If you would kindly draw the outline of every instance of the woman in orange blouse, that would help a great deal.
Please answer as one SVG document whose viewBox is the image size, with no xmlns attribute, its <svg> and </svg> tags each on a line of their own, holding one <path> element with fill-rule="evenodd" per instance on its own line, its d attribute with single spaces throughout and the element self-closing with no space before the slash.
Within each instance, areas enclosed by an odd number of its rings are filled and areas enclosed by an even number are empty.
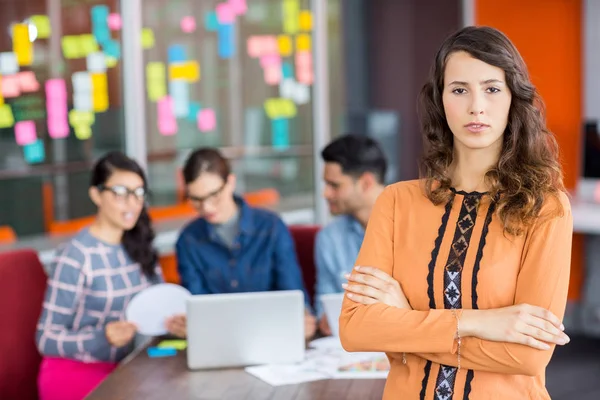
<svg viewBox="0 0 600 400">
<path fill-rule="evenodd" d="M 448 38 L 437 53 L 432 75 L 420 94 L 420 110 L 427 151 L 423 161 L 423 179 L 390 185 L 379 197 L 371 216 L 353 274 L 349 278 L 340 319 L 340 338 L 347 351 L 386 351 L 391 365 L 383 399 L 433 399 L 437 400 L 494 399 L 550 399 L 545 386 L 545 370 L 555 345 L 569 342 L 561 322 L 566 307 L 572 239 L 572 218 L 569 202 L 564 191 L 556 141 L 545 125 L 539 98 L 517 49 L 500 31 L 486 27 L 466 27 Z"/>
</svg>

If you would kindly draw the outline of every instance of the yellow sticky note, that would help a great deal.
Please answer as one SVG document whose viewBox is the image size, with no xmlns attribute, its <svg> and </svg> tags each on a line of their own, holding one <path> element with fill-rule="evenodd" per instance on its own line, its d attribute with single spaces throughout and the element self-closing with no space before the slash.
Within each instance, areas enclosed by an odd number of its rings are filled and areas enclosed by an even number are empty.
<svg viewBox="0 0 600 400">
<path fill-rule="evenodd" d="M 96 92 L 93 96 L 93 108 L 94 112 L 103 112 L 107 111 L 109 106 L 108 95 L 105 93 L 100 93 L 96 94 Z"/>
<path fill-rule="evenodd" d="M 93 112 L 89 111 L 82 111 L 72 109 L 74 110 L 69 111 L 68 120 L 69 118 L 69 124 L 74 127 L 80 125 L 87 125 L 91 126 L 95 121 L 95 116 Z"/>
<path fill-rule="evenodd" d="M 312 42 L 311 37 L 309 34 L 300 34 L 296 36 L 296 50 L 299 51 L 311 51 L 312 46 Z"/>
<path fill-rule="evenodd" d="M 66 59 L 73 59 L 82 57 L 82 51 L 80 45 L 80 41 L 78 36 L 65 36 L 61 39 L 63 54 Z"/>
<path fill-rule="evenodd" d="M 2 95 L 2 91 L 0 90 L 0 106 L 4 105 L 5 104 L 4 100 L 4 96 Z M 0 74 L 0 88 L 2 87 L 2 77 Z"/>
<path fill-rule="evenodd" d="M 96 112 L 103 112 L 107 110 L 109 105 L 108 98 L 108 86 L 107 77 L 106 73 L 92 73 L 91 76 L 92 80 L 93 106 L 93 110 Z"/>
<path fill-rule="evenodd" d="M 118 62 L 118 59 L 110 56 L 105 55 L 105 59 L 106 65 L 108 68 L 112 68 L 116 66 Z"/>
<path fill-rule="evenodd" d="M 156 346 L 159 348 L 173 348 L 177 350 L 185 350 L 187 347 L 187 341 L 185 340 L 163 340 Z"/>
<path fill-rule="evenodd" d="M 88 54 L 99 52 L 99 47 L 95 37 L 91 34 L 84 34 L 79 36 L 79 40 L 81 51 L 82 57 L 86 57 Z"/>
<path fill-rule="evenodd" d="M 312 15 L 311 11 L 305 10 L 304 10 L 299 13 L 299 29 L 306 32 L 312 30 Z"/>
<path fill-rule="evenodd" d="M 269 119 L 273 119 L 278 118 L 279 103 L 279 99 L 275 98 L 270 98 L 272 99 L 267 99 L 264 104 L 265 111 Z"/>
<path fill-rule="evenodd" d="M 30 18 L 31 23 L 36 27 L 37 31 L 37 38 L 46 39 L 50 37 L 51 33 L 51 25 L 48 16 L 44 15 L 35 15 Z"/>
<path fill-rule="evenodd" d="M 14 126 L 15 120 L 14 122 L 14 117 L 10 105 L 6 104 L 0 106 L 0 128 L 8 128 Z"/>
<path fill-rule="evenodd" d="M 190 82 L 197 82 L 200 77 L 200 69 L 199 65 L 197 61 L 190 61 L 185 63 L 169 64 L 169 80 L 184 80 Z"/>
<path fill-rule="evenodd" d="M 12 29 L 13 49 L 14 53 L 16 53 L 18 64 L 21 66 L 28 66 L 32 64 L 33 56 L 33 48 L 32 44 L 29 39 L 29 24 L 15 24 Z"/>
<path fill-rule="evenodd" d="M 283 14 L 283 29 L 285 33 L 290 34 L 297 34 L 299 27 L 299 15 L 300 9 L 298 0 L 283 0 L 282 8 Z"/>
<path fill-rule="evenodd" d="M 287 57 L 291 55 L 293 50 L 291 37 L 288 35 L 279 35 L 277 39 L 278 47 L 280 55 L 284 57 Z"/>
<path fill-rule="evenodd" d="M 141 37 L 142 47 L 145 49 L 149 49 L 153 47 L 155 43 L 155 39 L 153 31 L 149 28 L 143 28 L 141 33 Z"/>
<path fill-rule="evenodd" d="M 148 96 L 151 101 L 157 101 L 164 97 L 167 93 L 166 80 L 166 68 L 164 63 L 158 62 L 151 62 L 146 65 L 146 85 Z"/>
<path fill-rule="evenodd" d="M 166 83 L 162 82 L 154 81 L 152 82 L 148 82 L 147 87 L 148 96 L 149 100 L 154 101 L 158 101 L 167 95 L 167 90 Z"/>
<path fill-rule="evenodd" d="M 288 118 L 294 118 L 297 114 L 297 109 L 295 104 L 292 100 L 288 99 L 280 99 L 279 102 L 279 113 L 280 113 L 279 117 Z"/>
<path fill-rule="evenodd" d="M 146 66 L 146 73 L 147 79 L 158 80 L 166 80 L 166 68 L 164 63 L 160 62 L 149 62 Z"/>
<path fill-rule="evenodd" d="M 91 73 L 92 85 L 92 90 L 94 93 L 101 92 L 106 92 L 108 88 L 107 75 L 106 73 Z"/>
<path fill-rule="evenodd" d="M 92 137 L 92 131 L 91 126 L 82 124 L 83 125 L 78 125 L 74 126 L 74 132 L 77 139 L 82 140 L 86 140 Z"/>
</svg>

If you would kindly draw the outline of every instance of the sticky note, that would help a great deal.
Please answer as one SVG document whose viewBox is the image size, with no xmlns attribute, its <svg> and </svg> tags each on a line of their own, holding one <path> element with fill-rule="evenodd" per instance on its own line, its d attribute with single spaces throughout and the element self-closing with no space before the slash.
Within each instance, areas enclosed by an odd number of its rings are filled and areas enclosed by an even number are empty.
<svg viewBox="0 0 600 400">
<path fill-rule="evenodd" d="M 213 131 L 216 127 L 216 117 L 215 112 L 212 108 L 207 108 L 201 110 L 198 116 L 198 129 L 202 132 L 206 132 Z"/>
<path fill-rule="evenodd" d="M 265 83 L 269 85 L 275 85 L 281 82 L 282 73 L 281 68 L 277 65 L 273 65 L 275 66 L 268 66 L 263 69 Z"/>
<path fill-rule="evenodd" d="M 96 112 L 103 112 L 107 110 L 109 106 L 108 91 L 108 86 L 107 77 L 106 73 L 91 73 L 92 83 L 92 87 L 93 109 Z"/>
<path fill-rule="evenodd" d="M 290 78 L 290 79 L 294 77 L 294 70 L 292 64 L 288 62 L 283 62 L 282 65 L 282 77 L 285 79 Z"/>
<path fill-rule="evenodd" d="M 279 54 L 268 54 L 270 55 L 265 55 L 261 56 L 260 61 L 262 67 L 264 68 L 271 67 L 275 67 L 280 68 L 281 66 L 281 58 Z"/>
<path fill-rule="evenodd" d="M 312 30 L 313 23 L 312 20 L 312 15 L 311 11 L 306 10 L 302 10 L 299 14 L 299 29 L 306 32 Z"/>
<path fill-rule="evenodd" d="M 29 24 L 14 24 L 12 27 L 13 50 L 17 57 L 18 65 L 23 66 L 28 66 L 32 64 L 33 58 L 33 46 L 29 38 Z"/>
<path fill-rule="evenodd" d="M 263 54 L 262 50 L 263 46 L 263 37 L 261 36 L 250 36 L 247 40 L 247 52 L 249 56 L 253 58 L 257 58 L 261 56 Z"/>
<path fill-rule="evenodd" d="M 122 20 L 120 14 L 116 13 L 110 13 L 107 19 L 107 23 L 108 27 L 112 30 L 120 30 L 122 27 Z"/>
<path fill-rule="evenodd" d="M 286 118 L 277 118 L 272 120 L 272 144 L 275 149 L 279 150 L 283 150 L 289 148 L 290 144 L 289 135 L 289 120 Z"/>
<path fill-rule="evenodd" d="M 105 61 L 106 65 L 108 68 L 112 68 L 116 66 L 118 62 L 118 59 L 107 55 L 105 55 Z"/>
<path fill-rule="evenodd" d="M 283 0 L 282 6 L 283 28 L 284 32 L 288 34 L 296 34 L 299 29 L 299 16 L 300 8 L 298 0 Z"/>
<path fill-rule="evenodd" d="M 73 93 L 73 106 L 74 110 L 81 111 L 93 111 L 94 107 L 93 106 L 93 98 L 91 92 L 84 92 L 80 93 Z"/>
<path fill-rule="evenodd" d="M 92 135 L 92 131 L 91 126 L 85 125 L 77 125 L 75 126 L 74 127 L 74 133 L 76 138 L 80 140 L 86 140 L 90 139 Z"/>
<path fill-rule="evenodd" d="M 219 22 L 216 12 L 212 11 L 205 13 L 204 24 L 205 22 L 205 29 L 210 32 L 215 32 L 218 30 Z"/>
<path fill-rule="evenodd" d="M 202 108 L 200 103 L 194 102 L 190 102 L 189 105 L 189 109 L 187 119 L 191 122 L 197 122 L 199 112 L 200 112 Z"/>
<path fill-rule="evenodd" d="M 296 82 L 292 79 L 283 79 L 280 83 L 279 89 L 280 97 L 290 99 L 294 97 L 295 93 L 296 86 Z"/>
<path fill-rule="evenodd" d="M 187 61 L 186 48 L 182 45 L 172 45 L 168 47 L 167 54 L 167 58 L 169 63 L 183 62 Z"/>
<path fill-rule="evenodd" d="M 83 56 L 83 52 L 80 46 L 81 43 L 78 36 L 74 36 L 62 36 L 61 42 L 63 54 L 66 59 L 74 59 L 79 58 Z"/>
<path fill-rule="evenodd" d="M 73 91 L 76 93 L 92 93 L 92 81 L 90 73 L 85 71 L 74 72 L 71 78 L 72 82 Z"/>
<path fill-rule="evenodd" d="M 91 16 L 91 20 L 94 22 L 106 22 L 110 14 L 109 7 L 105 5 L 97 5 L 92 7 L 91 6 L 90 12 Z"/>
<path fill-rule="evenodd" d="M 24 157 L 27 162 L 31 164 L 40 163 L 45 160 L 45 154 L 44 143 L 38 138 L 35 142 L 28 144 L 23 147 Z"/>
<path fill-rule="evenodd" d="M 92 82 L 92 91 L 95 93 L 102 92 L 106 92 L 108 89 L 108 84 L 107 77 L 106 73 L 91 73 L 90 75 Z"/>
<path fill-rule="evenodd" d="M 37 139 L 36 127 L 34 121 L 21 121 L 16 123 L 14 127 L 16 143 L 21 146 L 23 146 L 35 142 Z"/>
<path fill-rule="evenodd" d="M 45 82 L 47 116 L 48 134 L 54 139 L 58 139 L 67 137 L 69 133 L 69 130 L 67 118 L 67 94 L 65 81 L 62 79 L 50 79 Z"/>
<path fill-rule="evenodd" d="M 185 33 L 191 33 L 195 31 L 196 29 L 196 21 L 194 17 L 190 16 L 186 16 L 182 18 L 180 22 L 180 26 L 181 30 Z"/>
<path fill-rule="evenodd" d="M 264 55 L 269 54 L 274 54 L 278 53 L 279 48 L 278 47 L 277 37 L 272 35 L 268 35 L 263 37 L 262 49 Z"/>
<path fill-rule="evenodd" d="M 5 104 L 4 98 L 1 92 L 1 89 L 0 91 L 0 106 Z M 0 75 L 0 84 L 1 86 L 1 81 L 2 77 Z"/>
<path fill-rule="evenodd" d="M 95 121 L 95 117 L 93 112 L 89 111 L 85 111 L 71 110 L 68 117 L 69 118 L 69 122 L 72 126 L 83 125 L 92 125 Z"/>
<path fill-rule="evenodd" d="M 148 97 L 151 101 L 157 101 L 163 97 L 167 95 L 166 80 L 166 69 L 164 64 L 160 62 L 151 62 L 146 65 L 146 85 Z"/>
<path fill-rule="evenodd" d="M 275 98 L 271 98 L 273 99 L 267 99 L 264 104 L 265 111 L 269 119 L 273 119 L 278 117 L 280 115 L 279 108 L 279 99 Z"/>
<path fill-rule="evenodd" d="M 34 71 L 24 71 L 17 74 L 17 78 L 19 82 L 20 90 L 21 92 L 26 93 L 36 92 L 40 89 L 40 85 L 36 78 Z"/>
<path fill-rule="evenodd" d="M 304 84 L 308 85 L 312 85 L 314 81 L 314 75 L 311 69 L 303 68 L 299 68 L 297 71 L 297 81 Z"/>
<path fill-rule="evenodd" d="M 104 5 L 93 6 L 90 10 L 92 25 L 92 32 L 97 42 L 103 45 L 110 40 L 110 33 L 108 21 L 110 17 L 110 12 L 108 6 Z"/>
<path fill-rule="evenodd" d="M 51 33 L 51 26 L 50 21 L 48 16 L 44 15 L 34 15 L 30 17 L 30 22 L 36 27 L 37 33 L 37 38 L 42 39 L 46 39 L 50 37 Z"/>
<path fill-rule="evenodd" d="M 87 70 L 94 73 L 105 73 L 107 68 L 106 63 L 106 57 L 104 53 L 101 52 L 89 53 L 86 58 Z"/>
<path fill-rule="evenodd" d="M 159 348 L 172 348 L 178 350 L 185 350 L 187 347 L 187 341 L 185 340 L 163 340 L 156 346 Z"/>
<path fill-rule="evenodd" d="M 19 71 L 19 67 L 16 54 L 12 52 L 2 52 L 0 55 L 0 75 L 10 75 L 15 74 Z"/>
<path fill-rule="evenodd" d="M 11 107 L 7 104 L 5 104 L 0 106 L 0 128 L 8 128 L 13 126 L 15 122 Z"/>
<path fill-rule="evenodd" d="M 166 136 L 170 136 L 176 134 L 178 129 L 177 122 L 175 117 L 173 113 L 173 101 L 170 96 L 166 96 L 157 101 L 157 121 L 159 133 Z"/>
<path fill-rule="evenodd" d="M 297 68 L 302 67 L 312 67 L 312 55 L 310 52 L 304 51 L 298 51 L 295 56 L 296 66 Z"/>
<path fill-rule="evenodd" d="M 174 356 L 177 354 L 177 350 L 173 348 L 168 348 L 148 347 L 147 352 L 148 356 L 152 358 L 169 357 Z"/>
<path fill-rule="evenodd" d="M 234 38 L 234 24 L 220 24 L 218 30 L 218 54 L 220 58 L 227 59 L 232 58 L 235 53 Z"/>
<path fill-rule="evenodd" d="M 308 34 L 300 34 L 296 36 L 296 50 L 299 51 L 310 51 L 312 48 L 312 43 L 311 36 Z"/>
<path fill-rule="evenodd" d="M 279 35 L 277 41 L 278 41 L 278 45 L 279 53 L 282 57 L 286 57 L 291 55 L 293 50 L 292 38 L 288 35 Z"/>
<path fill-rule="evenodd" d="M 188 61 L 190 62 L 170 64 L 169 67 L 169 80 L 184 80 L 188 82 L 197 82 L 200 77 L 200 67 L 198 61 Z"/>
<path fill-rule="evenodd" d="M 295 83 L 292 98 L 295 103 L 299 105 L 302 105 L 307 104 L 310 100 L 310 90 L 309 86 L 299 83 Z"/>
<path fill-rule="evenodd" d="M 181 80 L 169 81 L 169 96 L 171 97 L 173 104 L 173 112 L 176 117 L 183 118 L 188 116 L 189 110 L 189 84 L 186 82 Z"/>
<path fill-rule="evenodd" d="M 265 101 L 264 105 L 265 111 L 267 115 L 270 119 L 283 118 L 294 118 L 297 114 L 297 110 L 296 106 L 293 101 L 283 98 L 270 98 Z"/>
<path fill-rule="evenodd" d="M 229 0 L 229 4 L 234 14 L 238 15 L 242 15 L 246 13 L 248 8 L 246 0 Z"/>
<path fill-rule="evenodd" d="M 2 76 L 0 84 L 1 84 L 1 90 L 3 98 L 14 98 L 20 96 L 21 90 L 20 81 L 18 75 L 5 75 L 7 76 Z"/>
<path fill-rule="evenodd" d="M 230 4 L 226 2 L 218 3 L 215 10 L 216 11 L 217 19 L 220 25 L 227 24 L 234 24 L 236 15 Z"/>
<path fill-rule="evenodd" d="M 155 39 L 153 30 L 149 28 L 143 28 L 141 32 L 141 40 L 142 48 L 145 49 L 149 49 L 154 47 L 155 43 Z"/>
<path fill-rule="evenodd" d="M 67 96 L 66 85 L 64 79 L 50 79 L 45 82 L 46 94 L 47 100 L 53 100 L 52 103 L 59 100 L 64 100 L 66 103 Z M 47 101 L 47 105 L 49 102 Z"/>
<path fill-rule="evenodd" d="M 98 52 L 99 50 L 98 42 L 94 36 L 90 34 L 79 35 L 79 43 L 81 54 L 80 52 L 80 57 L 84 57 L 92 53 Z"/>
<path fill-rule="evenodd" d="M 107 40 L 103 45 L 103 50 L 106 55 L 114 58 L 119 59 L 121 56 L 121 46 L 119 42 L 115 40 Z"/>
</svg>

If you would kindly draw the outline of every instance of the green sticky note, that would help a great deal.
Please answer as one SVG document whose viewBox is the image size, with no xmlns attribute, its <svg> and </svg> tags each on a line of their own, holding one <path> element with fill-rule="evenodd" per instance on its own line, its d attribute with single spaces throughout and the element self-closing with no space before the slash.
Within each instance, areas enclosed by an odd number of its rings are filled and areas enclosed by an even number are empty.
<svg viewBox="0 0 600 400">
<path fill-rule="evenodd" d="M 160 348 L 173 348 L 177 350 L 185 350 L 187 347 L 187 341 L 185 340 L 164 340 L 159 343 L 157 347 Z"/>
</svg>

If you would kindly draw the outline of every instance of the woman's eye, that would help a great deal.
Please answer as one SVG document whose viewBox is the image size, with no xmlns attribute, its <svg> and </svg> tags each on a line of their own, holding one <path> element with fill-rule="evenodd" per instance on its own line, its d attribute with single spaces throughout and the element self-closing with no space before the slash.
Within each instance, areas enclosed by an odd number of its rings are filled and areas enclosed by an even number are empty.
<svg viewBox="0 0 600 400">
<path fill-rule="evenodd" d="M 453 90 L 452 93 L 459 94 L 463 94 L 467 91 L 463 88 L 457 88 Z"/>
</svg>

